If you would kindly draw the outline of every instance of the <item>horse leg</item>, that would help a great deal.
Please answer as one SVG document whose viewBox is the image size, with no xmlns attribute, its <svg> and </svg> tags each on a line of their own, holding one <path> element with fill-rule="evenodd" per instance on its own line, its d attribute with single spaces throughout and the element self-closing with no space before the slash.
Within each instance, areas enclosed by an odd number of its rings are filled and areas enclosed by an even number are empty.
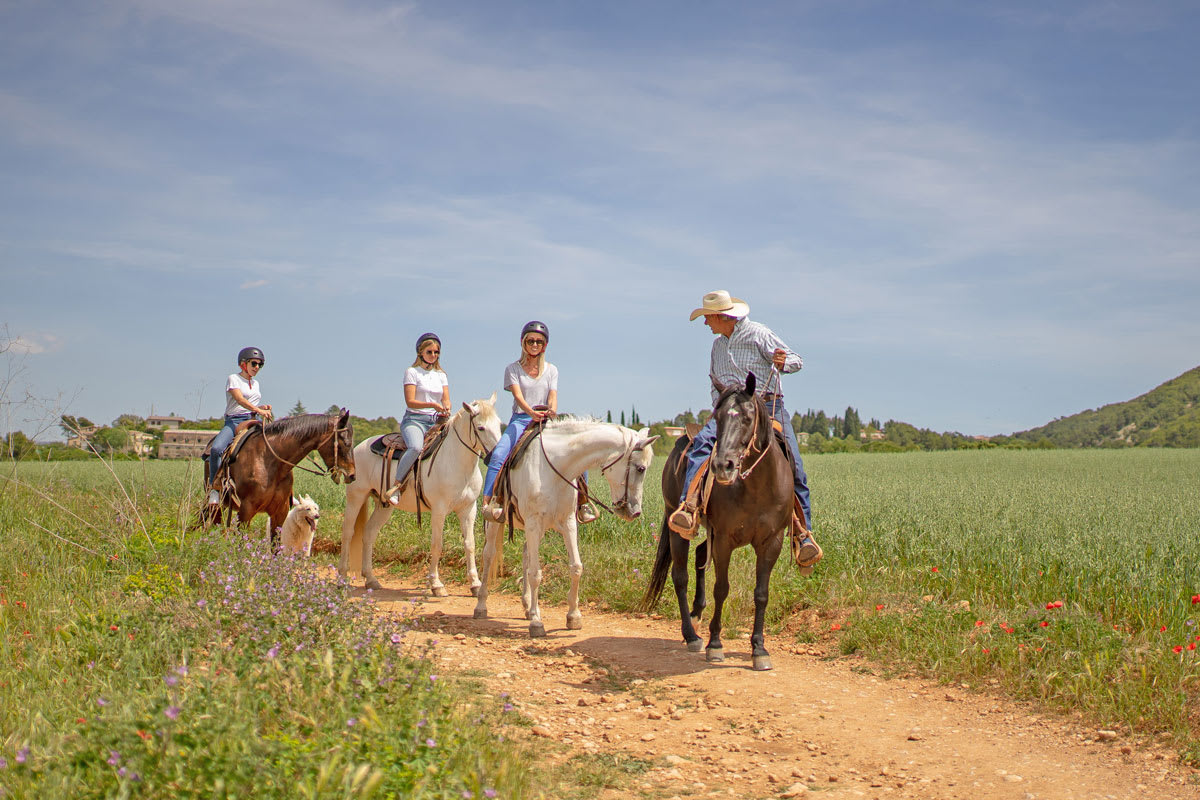
<svg viewBox="0 0 1200 800">
<path fill-rule="evenodd" d="M 476 594 L 477 603 L 472 616 L 477 619 L 487 618 L 487 599 L 489 583 L 494 576 L 498 548 L 502 546 L 500 542 L 503 528 L 499 523 L 489 522 L 485 524 L 485 544 L 483 554 L 483 564 L 484 574 L 488 579 L 481 583 Z"/>
<path fill-rule="evenodd" d="M 769 654 L 765 647 L 765 638 L 764 634 L 765 618 L 769 595 L 769 585 L 771 574 L 780 551 L 782 542 L 786 532 L 774 537 L 766 543 L 756 548 L 756 583 L 754 593 L 755 613 L 754 624 L 751 640 L 753 669 L 757 671 L 769 670 L 773 667 Z"/>
<path fill-rule="evenodd" d="M 476 515 L 476 505 L 474 501 L 456 512 L 463 539 L 464 552 L 467 569 L 467 577 L 472 595 L 476 595 L 481 583 L 476 564 L 476 549 L 474 527 Z"/>
<path fill-rule="evenodd" d="M 539 548 L 541 538 L 544 532 L 539 525 L 530 525 L 527 520 L 525 553 L 524 576 L 525 584 L 522 597 L 528 599 L 527 608 L 527 616 L 529 620 L 529 632 L 531 637 L 542 637 L 546 635 L 545 627 L 541 619 L 538 601 L 538 593 L 541 577 L 539 558 Z"/>
<path fill-rule="evenodd" d="M 346 506 L 343 518 L 341 544 L 338 568 L 339 578 L 347 582 L 350 576 L 351 564 L 361 561 L 361 546 L 363 526 L 365 520 L 369 495 L 364 492 L 356 492 L 353 488 L 347 487 Z"/>
<path fill-rule="evenodd" d="M 373 590 L 382 588 L 382 584 L 378 580 L 373 570 L 373 552 L 376 540 L 381 530 L 391 515 L 391 507 L 385 503 L 380 503 L 365 523 L 362 538 L 362 573 L 365 587 Z"/>
<path fill-rule="evenodd" d="M 579 609 L 579 591 L 583 567 L 579 552 L 577 522 L 573 513 L 568 517 L 562 533 L 571 577 L 571 582 L 568 594 L 568 608 L 566 626 L 569 630 L 582 630 L 582 615 Z"/>
<path fill-rule="evenodd" d="M 681 617 L 681 632 L 687 648 L 691 652 L 701 652 L 702 642 L 695 630 L 696 621 L 688 615 L 687 606 L 687 562 L 690 545 L 688 541 L 664 526 L 664 532 L 659 535 L 669 536 L 672 557 L 671 576 L 676 595 Z"/>
<path fill-rule="evenodd" d="M 721 639 L 721 622 L 724 604 L 729 592 L 728 568 L 731 554 L 727 547 L 715 547 L 714 554 L 714 561 L 715 569 L 713 615 L 709 628 L 710 636 L 706 649 L 706 659 L 711 662 L 724 662 L 723 645 Z"/>
<path fill-rule="evenodd" d="M 700 626 L 703 612 L 706 606 L 706 571 L 708 556 L 710 549 L 710 537 L 706 536 L 705 540 L 697 546 L 694 567 L 696 585 L 690 617 L 693 625 Z M 684 611 L 681 606 L 681 616 Z M 684 562 L 686 570 L 686 556 Z"/>
<path fill-rule="evenodd" d="M 432 595 L 436 597 L 447 597 L 448 593 L 439 575 L 439 563 L 443 547 L 444 525 L 446 516 L 445 512 L 431 511 L 431 540 L 430 563 L 427 581 Z"/>
</svg>

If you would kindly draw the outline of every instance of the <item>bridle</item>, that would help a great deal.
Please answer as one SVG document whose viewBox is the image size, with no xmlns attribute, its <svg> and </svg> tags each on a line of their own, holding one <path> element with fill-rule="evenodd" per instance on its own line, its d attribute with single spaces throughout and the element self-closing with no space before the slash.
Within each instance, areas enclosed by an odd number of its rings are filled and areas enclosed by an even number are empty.
<svg viewBox="0 0 1200 800">
<path fill-rule="evenodd" d="M 451 429 L 460 443 L 474 454 L 481 459 L 485 458 L 489 449 L 485 447 L 481 437 L 473 422 L 480 412 L 470 410 L 468 419 L 473 438 L 479 449 L 466 442 L 459 433 L 456 426 L 452 425 Z"/>
<path fill-rule="evenodd" d="M 332 438 L 333 444 L 332 467 L 322 469 L 311 456 L 311 450 L 308 458 L 318 469 L 312 469 L 301 463 L 292 462 L 280 456 L 271 444 L 264 424 L 262 428 L 262 435 L 267 448 L 276 459 L 285 464 L 319 476 L 329 476 L 334 483 L 339 484 L 345 480 L 346 472 L 338 462 L 340 439 L 339 434 L 345 429 L 336 424 L 333 429 L 312 448 L 318 451 Z"/>
<path fill-rule="evenodd" d="M 761 404 L 756 395 L 751 394 L 751 400 L 754 410 L 754 417 L 750 435 L 745 447 L 737 457 L 734 462 L 735 467 L 738 471 L 738 475 L 741 480 L 745 480 L 759 464 L 770 449 L 770 439 L 765 443 L 756 460 L 744 471 L 739 468 L 755 447 L 759 429 L 762 419 Z"/>
<path fill-rule="evenodd" d="M 636 437 L 624 445 L 622 452 L 614 460 L 600 468 L 601 474 L 605 474 L 612 467 L 623 459 L 627 459 L 624 480 L 624 490 L 621 498 L 614 502 L 612 507 L 588 493 L 584 484 L 569 479 L 556 468 L 551 461 L 546 451 L 543 437 L 539 435 L 539 443 L 543 456 L 553 472 L 562 480 L 579 492 L 584 493 L 584 502 L 593 502 L 611 513 L 616 513 L 616 509 L 628 510 L 631 504 L 630 497 L 630 479 L 632 471 L 632 454 L 637 448 Z"/>
</svg>

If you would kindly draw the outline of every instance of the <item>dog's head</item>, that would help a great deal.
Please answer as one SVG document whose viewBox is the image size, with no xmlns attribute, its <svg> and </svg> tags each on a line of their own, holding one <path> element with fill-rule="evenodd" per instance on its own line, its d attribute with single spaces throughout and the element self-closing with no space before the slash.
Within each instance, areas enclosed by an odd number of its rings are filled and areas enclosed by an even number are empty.
<svg viewBox="0 0 1200 800">
<path fill-rule="evenodd" d="M 307 526 L 309 530 L 315 533 L 320 517 L 320 510 L 318 505 L 309 495 L 299 498 L 293 497 L 293 506 L 289 512 L 288 517 L 297 523 Z"/>
</svg>

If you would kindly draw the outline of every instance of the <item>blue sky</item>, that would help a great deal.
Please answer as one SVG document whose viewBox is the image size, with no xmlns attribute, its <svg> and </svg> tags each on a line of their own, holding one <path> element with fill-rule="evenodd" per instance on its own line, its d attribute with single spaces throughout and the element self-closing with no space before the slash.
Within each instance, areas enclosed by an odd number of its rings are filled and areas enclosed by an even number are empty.
<svg viewBox="0 0 1200 800">
<path fill-rule="evenodd" d="M 0 6 L 0 321 L 17 344 L 7 355 L 9 405 L 0 426 L 34 431 L 47 407 L 107 422 L 123 412 L 217 416 L 238 349 L 250 343 L 265 349 L 264 394 L 278 408 L 344 406 L 365 417 L 402 413 L 401 379 L 420 331 L 440 333 L 454 401 L 489 395 L 517 353 L 520 326 L 533 317 L 549 323 L 563 410 L 600 415 L 634 407 L 648 421 L 707 406 L 708 330 L 686 318 L 706 291 L 726 287 L 805 358 L 805 369 L 783 383 L 791 410 L 816 408 L 975 434 L 1007 433 L 1139 394 L 1200 363 L 1200 84 L 1195 79 L 1200 14 L 1191 3 L 707 2 L 522 3 L 518 2 L 9 2 Z M 30 393 L 43 403 L 10 405 Z"/>
</svg>

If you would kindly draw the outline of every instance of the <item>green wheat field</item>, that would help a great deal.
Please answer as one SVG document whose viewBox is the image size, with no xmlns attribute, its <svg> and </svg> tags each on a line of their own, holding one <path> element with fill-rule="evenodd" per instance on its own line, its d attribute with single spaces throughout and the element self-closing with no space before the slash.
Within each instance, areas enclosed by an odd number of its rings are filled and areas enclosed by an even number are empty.
<svg viewBox="0 0 1200 800">
<path fill-rule="evenodd" d="M 523 723 L 468 678 L 436 674 L 432 659 L 406 645 L 403 624 L 381 617 L 345 588 L 316 578 L 306 565 L 265 553 L 265 516 L 246 537 L 187 530 L 200 494 L 196 462 L 104 463 L 8 463 L 0 476 L 0 786 L 12 796 L 139 797 L 486 797 L 587 796 L 588 789 L 564 774 L 545 775 L 506 733 Z M 1200 758 L 1200 717 L 1196 716 L 1200 653 L 1200 450 L 1131 449 L 818 455 L 806 459 L 813 496 L 814 526 L 826 556 L 810 578 L 781 561 L 773 574 L 767 646 L 814 641 L 836 656 L 864 658 L 889 674 L 921 674 L 1080 714 L 1102 726 L 1170 736 L 1189 760 Z M 583 602 L 631 613 L 646 587 L 662 513 L 657 471 L 647 484 L 644 516 L 631 524 L 607 516 L 582 530 Z M 392 576 L 424 574 L 428 537 L 411 515 L 395 514 L 376 551 Z M 325 479 L 298 473 L 297 488 L 321 503 L 318 562 L 331 563 L 340 535 L 344 490 Z M 752 609 L 751 552 L 735 557 L 726 623 L 729 633 L 747 629 Z M 560 538 L 544 539 L 545 603 L 561 601 L 568 584 Z M 461 540 L 451 519 L 441 575 L 461 588 L 464 576 Z M 678 618 L 669 589 L 656 612 Z M 519 543 L 507 545 L 506 563 L 519 564 Z M 499 590 L 516 589 L 511 575 Z M 592 484 L 605 499 L 604 480 Z"/>
</svg>

